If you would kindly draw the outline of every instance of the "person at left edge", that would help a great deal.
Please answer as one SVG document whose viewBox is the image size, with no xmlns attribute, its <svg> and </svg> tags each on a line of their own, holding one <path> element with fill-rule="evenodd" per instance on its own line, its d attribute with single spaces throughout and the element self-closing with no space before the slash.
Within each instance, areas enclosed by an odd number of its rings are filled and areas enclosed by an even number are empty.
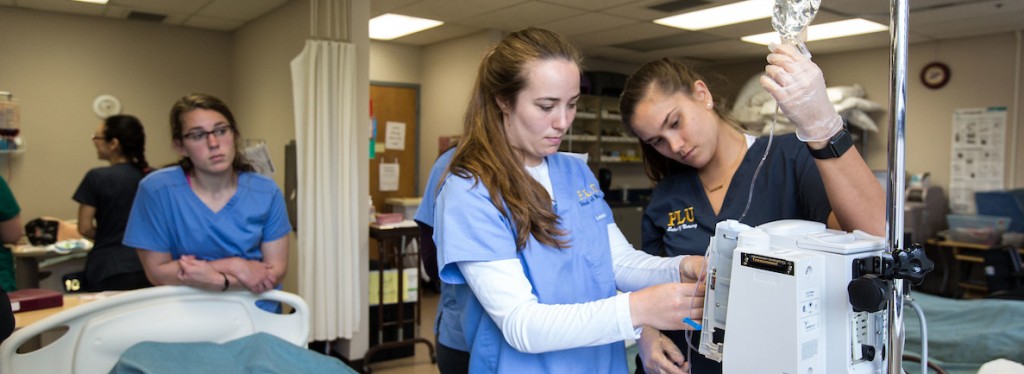
<svg viewBox="0 0 1024 374">
<path fill-rule="evenodd" d="M 174 103 L 170 114 L 173 147 L 182 157 L 178 165 L 152 172 L 141 182 L 128 223 L 124 244 L 137 249 L 149 280 L 155 285 L 186 285 L 213 291 L 244 288 L 256 294 L 278 287 L 285 274 L 287 265 L 288 235 L 291 230 L 282 193 L 273 180 L 256 173 L 238 151 L 242 139 L 235 120 L 227 105 L 217 98 L 206 94 L 190 94 Z M 262 303 L 261 307 L 268 310 L 279 309 L 278 303 Z"/>
<path fill-rule="evenodd" d="M 0 241 L 4 244 L 13 244 L 18 242 L 23 235 L 23 227 L 20 222 L 20 208 L 13 194 L 2 177 L 0 177 Z M 14 291 L 0 287 L 0 344 L 13 332 L 16 324 L 7 291 Z"/>
</svg>

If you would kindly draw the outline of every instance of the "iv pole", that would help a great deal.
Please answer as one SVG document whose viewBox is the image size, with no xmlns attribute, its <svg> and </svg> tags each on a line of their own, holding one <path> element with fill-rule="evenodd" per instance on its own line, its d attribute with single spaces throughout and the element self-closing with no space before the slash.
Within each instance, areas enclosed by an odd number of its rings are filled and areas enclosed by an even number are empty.
<svg viewBox="0 0 1024 374">
<path fill-rule="evenodd" d="M 905 123 L 907 52 L 908 0 L 890 0 L 890 36 L 891 42 L 890 65 L 890 86 L 891 90 L 889 99 L 890 117 L 888 152 L 888 187 L 886 223 L 887 227 L 886 246 L 886 253 L 891 254 L 906 248 L 904 241 L 905 149 L 904 137 Z M 902 365 L 905 337 L 903 320 L 904 280 L 896 278 L 892 280 L 888 303 L 888 338 L 887 373 L 903 373 Z"/>
</svg>

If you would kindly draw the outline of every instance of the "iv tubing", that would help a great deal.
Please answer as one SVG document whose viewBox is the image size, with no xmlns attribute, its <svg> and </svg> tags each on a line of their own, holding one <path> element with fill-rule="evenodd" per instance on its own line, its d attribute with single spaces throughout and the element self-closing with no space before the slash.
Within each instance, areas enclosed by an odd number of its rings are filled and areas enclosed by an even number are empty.
<svg viewBox="0 0 1024 374">
<path fill-rule="evenodd" d="M 909 305 L 914 309 L 919 318 L 921 329 L 921 342 L 922 346 L 921 357 L 921 366 L 922 374 L 928 374 L 928 348 L 927 325 L 924 313 L 921 307 L 907 294 L 906 300 Z"/>
<path fill-rule="evenodd" d="M 905 121 L 907 56 L 907 31 L 909 16 L 908 0 L 890 0 L 890 38 L 891 42 L 890 65 L 890 86 L 891 90 L 889 99 L 890 117 L 888 152 L 888 185 L 886 223 L 887 227 L 886 240 L 886 254 L 892 254 L 905 249 L 904 240 L 905 151 L 904 135 Z M 889 354 L 883 360 L 887 368 L 886 373 L 903 373 L 902 363 L 905 335 L 903 321 L 904 279 L 893 279 L 888 297 L 887 317 L 888 325 L 887 334 Z"/>
</svg>

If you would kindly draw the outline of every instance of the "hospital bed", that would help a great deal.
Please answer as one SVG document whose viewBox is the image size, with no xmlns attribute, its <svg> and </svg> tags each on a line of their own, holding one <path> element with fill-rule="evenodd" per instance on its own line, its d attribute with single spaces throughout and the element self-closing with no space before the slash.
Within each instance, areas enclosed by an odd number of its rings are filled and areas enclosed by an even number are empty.
<svg viewBox="0 0 1024 374">
<path fill-rule="evenodd" d="M 293 294 L 276 290 L 257 295 L 245 291 L 221 292 L 209 292 L 183 286 L 162 286 L 116 294 L 60 312 L 18 330 L 0 345 L 0 373 L 107 373 L 118 361 L 124 352 L 137 343 L 144 342 L 193 344 L 202 342 L 211 343 L 226 343 L 254 335 L 289 343 L 305 350 L 310 329 L 308 306 L 301 297 Z M 45 332 L 65 330 L 65 332 L 50 343 L 37 350 L 18 354 L 17 349 L 30 340 L 39 339 Z M 268 300 L 282 303 L 290 314 L 274 314 L 258 308 L 255 303 L 260 300 Z"/>
<path fill-rule="evenodd" d="M 951 374 L 976 373 L 982 364 L 1001 358 L 1024 364 L 1024 300 L 976 299 L 968 300 L 947 298 L 913 291 L 911 296 L 924 312 L 927 324 L 928 354 L 931 361 Z M 921 328 L 918 316 L 910 311 L 905 318 L 906 336 L 905 355 L 919 355 L 921 351 Z M 904 361 L 905 368 L 912 374 L 920 371 L 914 362 Z"/>
</svg>

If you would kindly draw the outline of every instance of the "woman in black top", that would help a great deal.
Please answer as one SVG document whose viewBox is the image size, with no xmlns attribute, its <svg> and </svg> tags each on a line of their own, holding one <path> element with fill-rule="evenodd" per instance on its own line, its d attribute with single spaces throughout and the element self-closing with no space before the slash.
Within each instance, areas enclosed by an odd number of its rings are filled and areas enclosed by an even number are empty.
<svg viewBox="0 0 1024 374">
<path fill-rule="evenodd" d="M 138 185 L 149 168 L 144 153 L 145 135 L 139 119 L 129 115 L 116 115 L 107 118 L 99 127 L 92 138 L 99 159 L 108 161 L 110 165 L 89 170 L 72 198 L 80 204 L 78 219 L 78 230 L 83 236 L 94 240 L 94 246 L 87 258 L 83 289 L 87 291 L 128 290 L 150 286 L 135 250 L 122 245 L 123 236 Z"/>
</svg>

